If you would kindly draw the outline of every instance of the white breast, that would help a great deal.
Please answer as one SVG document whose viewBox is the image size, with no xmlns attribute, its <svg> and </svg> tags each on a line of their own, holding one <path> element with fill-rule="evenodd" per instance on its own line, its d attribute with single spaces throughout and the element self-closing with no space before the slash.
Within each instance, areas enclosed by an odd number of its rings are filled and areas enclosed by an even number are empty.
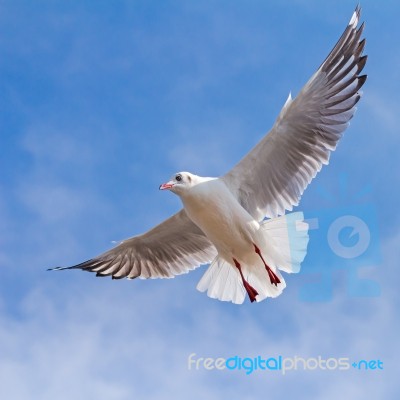
<svg viewBox="0 0 400 400">
<path fill-rule="evenodd" d="M 221 255 L 229 257 L 233 254 L 249 250 L 251 242 L 254 238 L 256 232 L 259 228 L 259 224 L 251 216 L 240 204 L 221 180 L 214 179 L 199 183 L 181 198 L 188 216 L 193 220 L 214 244 Z"/>
</svg>

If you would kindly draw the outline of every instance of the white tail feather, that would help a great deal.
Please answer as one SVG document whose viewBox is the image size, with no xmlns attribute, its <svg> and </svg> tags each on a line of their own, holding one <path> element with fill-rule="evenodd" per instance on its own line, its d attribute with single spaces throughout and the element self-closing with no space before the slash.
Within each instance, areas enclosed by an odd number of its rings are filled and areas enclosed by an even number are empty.
<svg viewBox="0 0 400 400">
<path fill-rule="evenodd" d="M 256 289 L 258 293 L 256 300 L 261 301 L 267 297 L 276 297 L 281 294 L 286 284 L 279 270 L 291 273 L 299 272 L 301 263 L 305 258 L 308 242 L 308 224 L 303 221 L 304 217 L 302 212 L 296 212 L 279 217 L 263 221 L 260 227 L 263 238 L 261 245 L 261 251 L 268 264 L 282 282 L 276 286 L 271 283 L 266 270 L 260 262 L 255 265 L 241 264 L 243 274 L 248 283 Z M 207 295 L 212 298 L 216 298 L 223 301 L 230 301 L 236 304 L 242 304 L 246 296 L 246 291 L 243 285 L 238 269 L 217 255 L 197 285 L 197 289 L 202 292 L 207 291 Z"/>
<path fill-rule="evenodd" d="M 302 212 L 295 212 L 276 218 L 266 220 L 261 223 L 261 228 L 264 234 L 266 241 L 273 244 L 273 254 L 269 255 L 273 260 L 276 267 L 285 272 L 290 273 L 298 273 L 300 270 L 300 265 L 306 255 L 309 238 L 308 233 L 308 225 L 304 220 L 304 216 Z"/>
<path fill-rule="evenodd" d="M 202 292 L 207 291 L 207 295 L 212 298 L 215 298 L 224 301 L 230 301 L 236 304 L 242 304 L 245 298 L 246 292 L 241 281 L 239 272 L 236 267 L 233 266 L 218 256 L 217 255 L 197 285 L 197 289 Z"/>
</svg>

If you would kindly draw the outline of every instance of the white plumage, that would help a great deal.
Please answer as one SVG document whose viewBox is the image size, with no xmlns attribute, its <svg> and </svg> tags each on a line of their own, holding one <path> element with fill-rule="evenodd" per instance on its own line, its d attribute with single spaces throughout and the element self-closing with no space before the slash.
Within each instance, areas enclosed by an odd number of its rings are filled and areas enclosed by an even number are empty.
<svg viewBox="0 0 400 400">
<path fill-rule="evenodd" d="M 56 269 L 81 269 L 94 272 L 99 276 L 111 276 L 115 279 L 122 278 L 166 278 L 185 273 L 203 264 L 211 263 L 197 287 L 201 291 L 206 291 L 210 297 L 242 304 L 247 293 L 251 301 L 260 301 L 268 297 L 277 297 L 286 286 L 280 271 L 298 272 L 306 253 L 308 239 L 307 226 L 300 212 L 283 215 L 297 205 L 304 190 L 324 164 L 328 164 L 330 152 L 334 150 L 356 109 L 355 105 L 361 97 L 360 89 L 366 80 L 366 75 L 360 75 L 368 58 L 362 55 L 366 39 L 361 40 L 363 25 L 358 27 L 361 8 L 357 7 L 346 29 L 333 49 L 317 71 L 293 100 L 290 95 L 271 130 L 231 171 L 219 178 L 203 178 L 187 172 L 178 173 L 159 189 L 168 189 L 180 196 L 184 209 L 146 233 L 126 240 L 107 252 L 83 263 L 70 267 Z"/>
</svg>

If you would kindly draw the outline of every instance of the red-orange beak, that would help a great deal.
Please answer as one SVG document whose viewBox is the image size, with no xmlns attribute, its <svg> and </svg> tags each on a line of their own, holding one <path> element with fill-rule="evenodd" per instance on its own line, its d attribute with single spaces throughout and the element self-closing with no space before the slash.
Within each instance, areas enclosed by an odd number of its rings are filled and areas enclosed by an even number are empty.
<svg viewBox="0 0 400 400">
<path fill-rule="evenodd" d="M 172 188 L 174 185 L 175 184 L 171 181 L 168 182 L 160 185 L 159 190 L 164 190 Z"/>
</svg>

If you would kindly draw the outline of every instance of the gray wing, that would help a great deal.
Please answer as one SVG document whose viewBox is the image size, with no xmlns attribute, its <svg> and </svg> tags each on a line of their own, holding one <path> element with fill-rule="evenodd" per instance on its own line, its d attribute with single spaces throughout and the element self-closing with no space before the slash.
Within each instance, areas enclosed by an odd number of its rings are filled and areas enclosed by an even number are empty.
<svg viewBox="0 0 400 400">
<path fill-rule="evenodd" d="M 80 264 L 70 267 L 54 268 L 55 270 L 70 269 L 80 269 L 96 273 L 97 276 L 111 276 L 115 279 L 126 277 L 130 279 L 138 277 L 143 278 L 169 278 L 189 271 L 203 264 L 210 263 L 217 253 L 216 249 L 203 233 L 188 217 L 186 211 L 182 210 L 144 234 L 124 240 L 114 248 L 94 258 Z"/>
<path fill-rule="evenodd" d="M 323 164 L 328 164 L 330 154 L 336 147 L 356 109 L 355 105 L 359 100 L 361 95 L 359 91 L 366 79 L 366 75 L 359 76 L 368 58 L 362 55 L 366 39 L 360 40 L 364 25 L 358 26 L 361 8 L 357 7 L 346 29 L 326 59 L 293 101 L 289 96 L 272 129 L 232 170 L 222 177 L 224 181 L 246 210 L 257 220 L 284 214 L 286 210 L 292 210 L 293 206 L 297 205 L 302 194 L 307 186 L 320 170 Z"/>
</svg>

